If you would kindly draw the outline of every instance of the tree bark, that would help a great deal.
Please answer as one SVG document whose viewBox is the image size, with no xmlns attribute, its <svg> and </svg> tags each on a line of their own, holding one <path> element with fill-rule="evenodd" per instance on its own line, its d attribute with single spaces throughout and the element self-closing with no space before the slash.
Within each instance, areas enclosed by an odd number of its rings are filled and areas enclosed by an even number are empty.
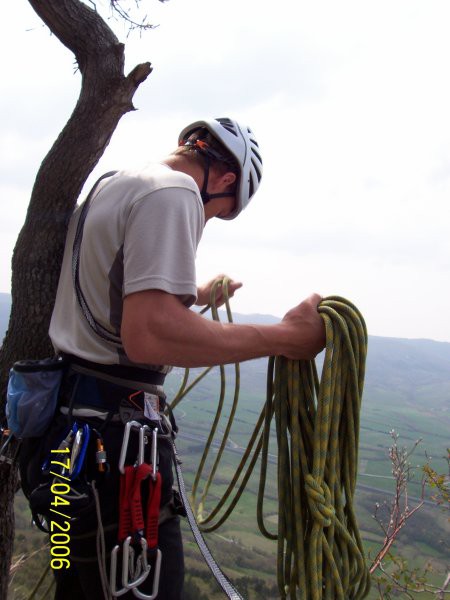
<svg viewBox="0 0 450 600">
<path fill-rule="evenodd" d="M 25 221 L 14 250 L 12 264 L 12 306 L 8 330 L 0 352 L 0 385 L 3 393 L 0 405 L 0 417 L 4 418 L 4 401 L 9 369 L 16 360 L 28 358 L 42 358 L 53 354 L 47 332 L 55 298 L 68 223 L 84 183 L 104 152 L 121 117 L 134 109 L 132 101 L 135 91 L 151 72 L 150 63 L 146 62 L 135 67 L 128 75 L 124 76 L 124 47 L 97 12 L 78 0 L 29 0 L 31 6 L 58 39 L 73 52 L 82 76 L 81 92 L 73 113 L 39 168 L 34 185 Z M 0 465 L 0 599 L 6 598 L 14 532 L 13 504 L 17 478 L 17 467 L 3 460 Z M 15 451 L 14 445 L 10 444 L 10 455 Z"/>
</svg>

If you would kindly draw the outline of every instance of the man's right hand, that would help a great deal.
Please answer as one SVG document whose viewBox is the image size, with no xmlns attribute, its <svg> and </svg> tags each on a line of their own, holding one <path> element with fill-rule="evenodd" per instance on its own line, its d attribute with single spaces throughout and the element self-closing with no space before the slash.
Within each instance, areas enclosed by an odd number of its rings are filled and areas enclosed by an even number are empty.
<svg viewBox="0 0 450 600">
<path fill-rule="evenodd" d="M 285 348 L 282 353 L 287 358 L 295 360 L 306 360 L 313 359 L 325 346 L 325 326 L 322 318 L 317 309 L 318 305 L 323 298 L 317 294 L 313 294 L 288 312 L 283 318 L 280 326 L 284 328 L 284 333 L 285 337 L 284 342 Z"/>
</svg>

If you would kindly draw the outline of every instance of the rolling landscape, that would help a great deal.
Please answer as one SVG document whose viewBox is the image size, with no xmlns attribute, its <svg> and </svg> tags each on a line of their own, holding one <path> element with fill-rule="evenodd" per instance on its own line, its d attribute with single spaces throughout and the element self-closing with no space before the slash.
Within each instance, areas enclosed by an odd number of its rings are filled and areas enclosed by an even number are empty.
<svg viewBox="0 0 450 600">
<path fill-rule="evenodd" d="M 368 556 L 373 558 L 381 544 L 384 535 L 373 516 L 376 504 L 390 503 L 394 487 L 388 451 L 392 442 L 391 429 L 399 435 L 398 444 L 410 448 L 421 439 L 410 461 L 417 471 L 409 487 L 409 505 L 416 505 L 421 495 L 422 465 L 429 461 L 438 473 L 449 472 L 445 456 L 450 443 L 450 343 L 370 336 L 360 431 L 359 470 L 356 498 L 358 520 Z M 278 598 L 276 583 L 276 543 L 261 536 L 256 523 L 256 499 L 259 481 L 259 461 L 246 487 L 246 490 L 229 519 L 217 531 L 206 535 L 207 542 L 218 562 L 246 599 Z M 443 583 L 448 569 L 450 529 L 448 516 L 427 494 L 426 503 L 408 522 L 400 533 L 393 552 L 407 560 L 411 569 L 430 565 L 429 580 L 437 584 Z M 239 405 L 224 455 L 205 504 L 205 512 L 211 510 L 226 488 L 241 458 L 265 401 L 267 360 L 262 359 L 242 364 Z M 187 487 L 191 486 L 215 415 L 220 387 L 219 369 L 215 368 L 177 406 L 175 414 L 180 430 L 177 443 Z M 45 542 L 45 536 L 30 526 L 30 516 L 24 499 L 19 491 L 16 502 L 16 536 L 14 553 L 16 558 L 35 552 L 14 574 L 10 588 L 10 600 L 21 600 L 27 597 L 43 570 L 48 556 L 48 549 L 39 550 Z M 210 575 L 193 540 L 188 525 L 184 523 L 187 574 L 186 583 L 186 599 L 207 600 L 225 597 Z M 277 524 L 276 446 L 272 443 L 264 508 L 267 527 L 275 532 Z M 224 412 L 218 431 L 224 433 L 234 391 L 234 367 L 229 365 L 226 369 L 227 389 Z M 166 392 L 169 400 L 175 396 L 185 371 L 175 368 L 167 379 Z M 0 293 L 0 327 L 6 330 L 9 307 L 9 296 Z M 235 321 L 274 322 L 274 317 L 258 315 L 235 315 Z M 207 474 L 221 439 L 220 434 L 206 467 Z M 368 597 L 372 600 L 379 598 L 374 589 Z M 426 593 L 416 596 L 421 598 L 434 597 Z M 51 576 L 46 577 L 46 585 L 51 585 Z M 320 356 L 316 362 L 320 372 Z M 198 371 L 191 373 L 192 380 Z"/>
</svg>

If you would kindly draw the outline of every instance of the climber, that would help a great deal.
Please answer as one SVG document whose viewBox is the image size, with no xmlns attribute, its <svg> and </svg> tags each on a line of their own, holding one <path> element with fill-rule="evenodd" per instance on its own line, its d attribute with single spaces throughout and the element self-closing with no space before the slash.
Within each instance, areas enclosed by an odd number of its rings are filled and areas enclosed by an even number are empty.
<svg viewBox="0 0 450 600">
<path fill-rule="evenodd" d="M 196 287 L 195 254 L 206 222 L 215 217 L 231 221 L 245 209 L 259 187 L 262 173 L 261 153 L 252 130 L 230 118 L 199 120 L 182 129 L 175 151 L 159 163 L 151 165 L 138 172 L 123 170 L 102 179 L 93 192 L 88 212 L 80 205 L 70 221 L 58 290 L 49 333 L 56 352 L 64 357 L 70 366 L 62 387 L 60 406 L 41 454 L 45 455 L 60 442 L 69 424 L 78 423 L 76 433 L 86 424 L 104 449 L 103 459 L 110 467 L 96 478 L 102 526 L 108 554 L 117 544 L 118 523 L 123 506 L 119 501 L 120 475 L 118 467 L 126 422 L 136 421 L 138 426 L 128 431 L 125 462 L 135 461 L 140 449 L 138 438 L 144 423 L 150 431 L 157 430 L 157 464 L 151 466 L 161 479 L 158 542 L 161 562 L 156 569 L 154 556 L 149 576 L 139 586 L 116 584 L 126 598 L 154 592 L 156 572 L 160 567 L 157 600 L 181 599 L 184 571 L 179 516 L 182 510 L 172 488 L 171 447 L 164 436 L 177 429 L 173 420 L 169 426 L 161 416 L 165 406 L 164 379 L 171 366 L 194 367 L 229 363 L 278 354 L 294 359 L 312 359 L 324 346 L 324 326 L 316 309 L 321 297 L 315 293 L 287 313 L 278 325 L 222 324 L 205 319 L 188 307 L 208 304 L 212 282 Z M 56 599 L 97 599 L 106 595 L 101 579 L 96 538 L 99 519 L 93 503 L 83 512 L 71 516 L 71 568 L 56 571 Z M 82 471 L 88 486 L 98 465 L 90 465 L 88 451 Z M 242 284 L 232 280 L 228 288 L 231 297 Z M 143 558 L 134 576 L 134 582 L 145 568 Z M 151 490 L 143 493 L 142 503 L 150 502 Z"/>
</svg>

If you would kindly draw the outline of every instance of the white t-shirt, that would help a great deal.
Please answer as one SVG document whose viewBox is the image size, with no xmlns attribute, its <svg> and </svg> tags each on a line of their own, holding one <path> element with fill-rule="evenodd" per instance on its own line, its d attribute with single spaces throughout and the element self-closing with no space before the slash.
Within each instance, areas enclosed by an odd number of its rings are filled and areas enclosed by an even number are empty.
<svg viewBox="0 0 450 600">
<path fill-rule="evenodd" d="M 128 294 L 149 289 L 159 289 L 178 296 L 187 307 L 195 302 L 197 290 L 195 264 L 196 251 L 204 228 L 204 211 L 198 187 L 191 177 L 162 164 L 154 164 L 139 172 L 123 171 L 101 181 L 92 199 L 84 226 L 79 271 L 80 286 L 95 320 L 114 335 L 119 335 L 122 313 L 123 298 Z M 131 364 L 121 346 L 103 339 L 92 330 L 82 312 L 77 301 L 72 280 L 72 254 L 74 237 L 81 209 L 78 206 L 70 222 L 55 305 L 50 326 L 49 335 L 56 350 L 102 364 Z M 154 370 L 166 372 L 169 368 L 159 365 L 146 365 Z"/>
</svg>

